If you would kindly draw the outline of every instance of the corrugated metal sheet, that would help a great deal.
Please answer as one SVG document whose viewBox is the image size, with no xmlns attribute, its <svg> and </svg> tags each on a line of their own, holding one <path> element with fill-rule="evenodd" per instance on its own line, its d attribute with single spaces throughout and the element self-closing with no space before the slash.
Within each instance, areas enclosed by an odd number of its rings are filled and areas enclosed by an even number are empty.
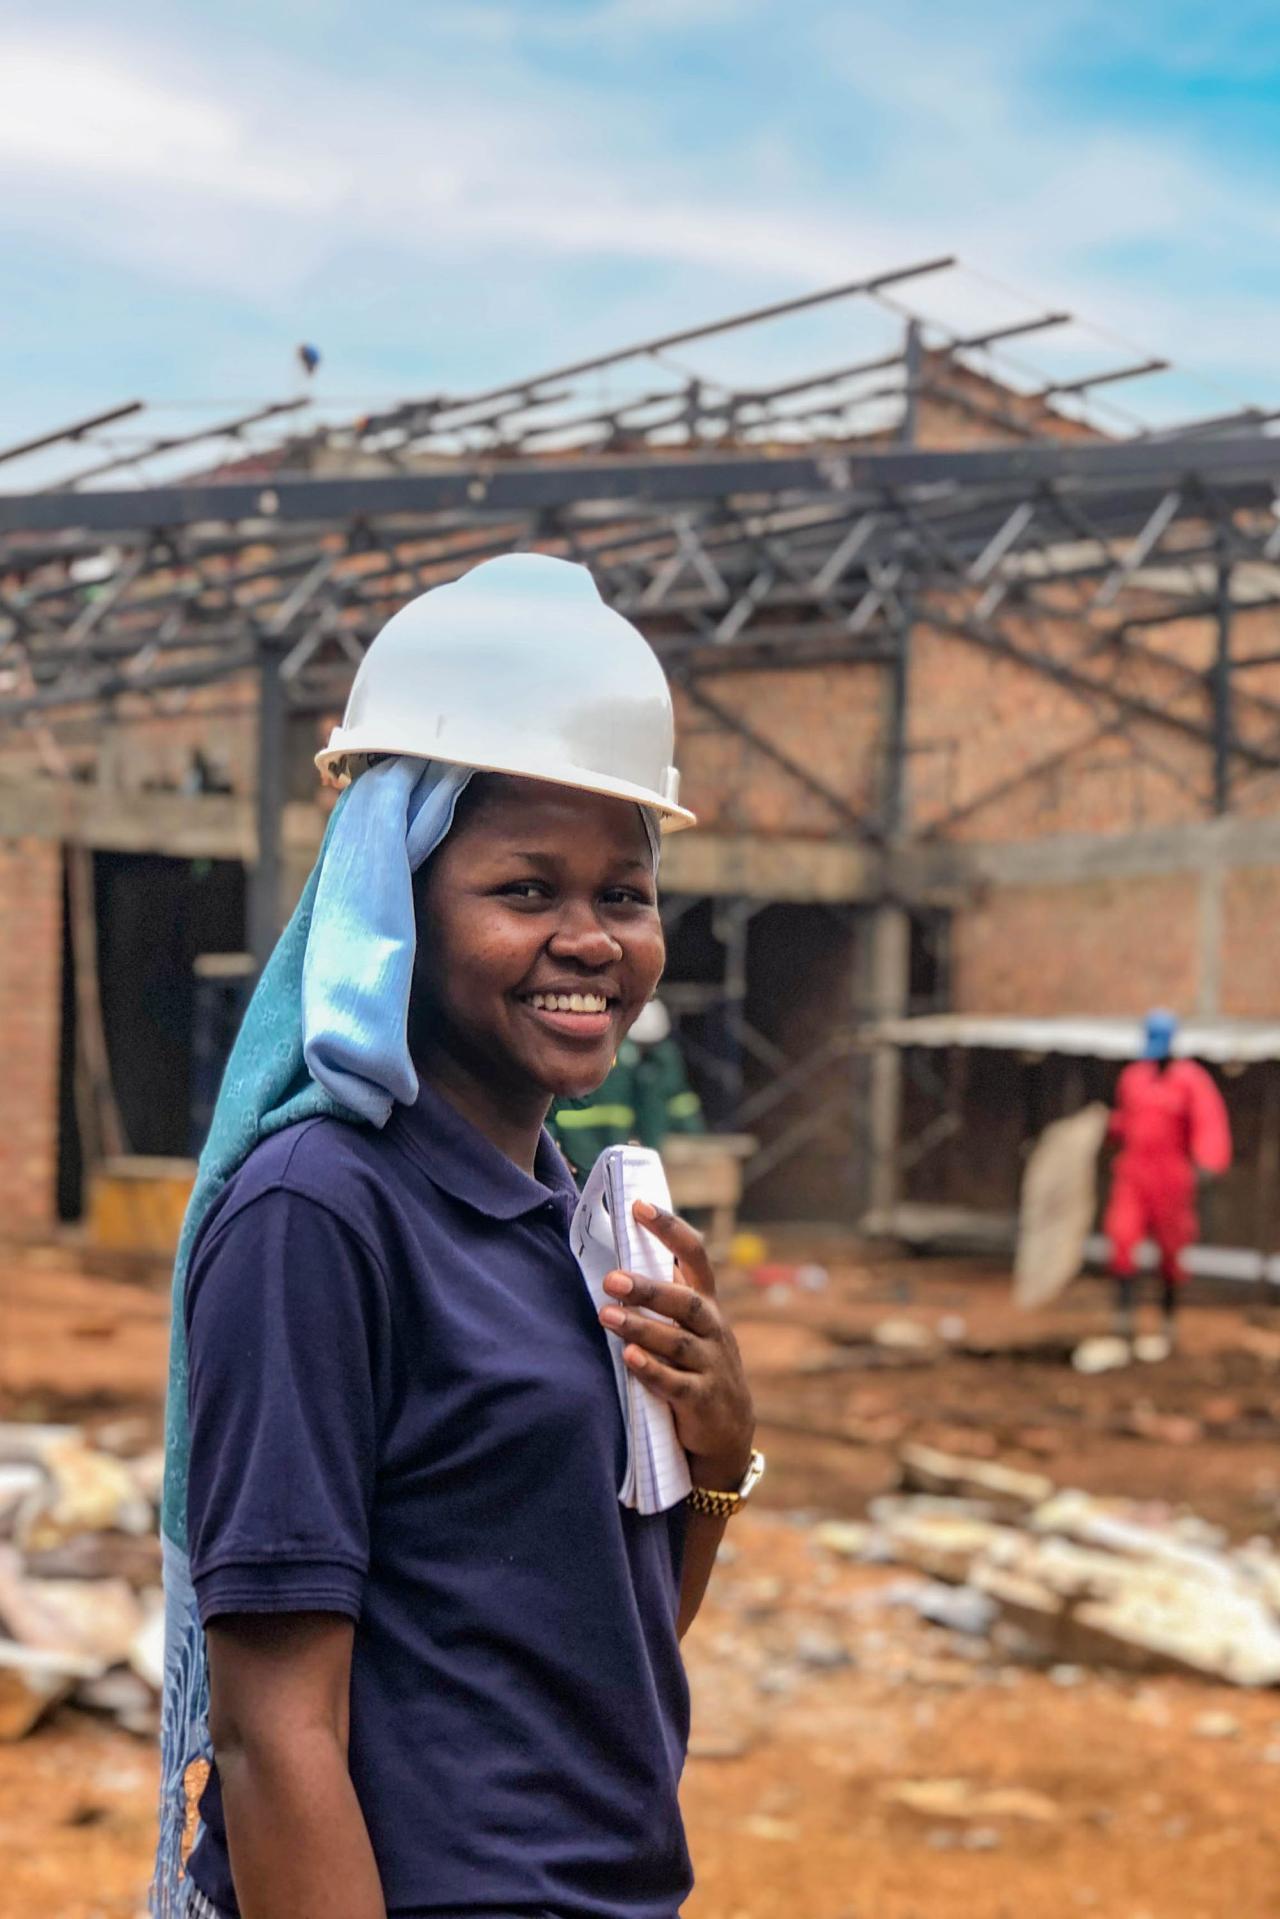
<svg viewBox="0 0 1280 1919">
<path fill-rule="evenodd" d="M 1142 1021 L 1130 1019 L 1074 1016 L 1036 1018 L 948 1014 L 880 1021 L 868 1031 L 876 1042 L 929 1048 L 958 1047 L 1038 1055 L 1059 1054 L 1110 1059 L 1132 1059 L 1142 1052 Z M 1189 1020 L 1181 1027 L 1175 1049 L 1178 1055 L 1220 1064 L 1246 1064 L 1280 1058 L 1280 1023 L 1221 1020 Z"/>
</svg>

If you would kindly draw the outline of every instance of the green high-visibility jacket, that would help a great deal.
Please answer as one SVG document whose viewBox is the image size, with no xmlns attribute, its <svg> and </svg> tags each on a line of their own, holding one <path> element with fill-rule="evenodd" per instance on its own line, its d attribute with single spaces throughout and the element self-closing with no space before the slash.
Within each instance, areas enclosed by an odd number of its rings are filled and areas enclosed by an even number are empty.
<svg viewBox="0 0 1280 1919">
<path fill-rule="evenodd" d="M 555 1102 L 548 1124 L 581 1184 L 605 1146 L 633 1141 L 657 1149 L 671 1133 L 702 1133 L 706 1128 L 700 1101 L 689 1083 L 678 1042 L 671 1038 L 643 1047 L 628 1038 L 621 1043 L 614 1065 L 599 1089 L 581 1099 Z"/>
</svg>

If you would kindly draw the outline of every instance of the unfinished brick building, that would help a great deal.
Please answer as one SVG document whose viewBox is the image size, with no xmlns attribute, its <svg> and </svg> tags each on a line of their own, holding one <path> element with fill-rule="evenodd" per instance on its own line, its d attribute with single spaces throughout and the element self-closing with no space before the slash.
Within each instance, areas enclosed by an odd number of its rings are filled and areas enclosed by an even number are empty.
<svg viewBox="0 0 1280 1919">
<path fill-rule="evenodd" d="M 1064 398 L 1113 374 L 1033 389 L 996 377 L 992 342 L 1062 316 L 963 339 L 913 322 L 892 356 L 728 398 L 695 382 L 577 413 L 565 392 L 617 355 L 484 395 L 421 402 L 166 486 L 0 494 L 0 1045 L 0 1217 L 4 1230 L 40 1234 L 81 1209 L 83 1161 L 118 1143 L 137 1155 L 184 1155 L 194 1146 L 246 953 L 265 951 L 313 856 L 324 818 L 311 761 L 370 636 L 403 598 L 488 553 L 524 543 L 589 561 L 609 598 L 648 631 L 676 683 L 685 792 L 700 827 L 671 841 L 665 867 L 672 1002 L 712 1116 L 757 1138 L 749 1201 L 759 1216 L 850 1220 L 910 1198 L 1008 1208 L 1026 1132 L 1088 1092 L 1105 1092 L 1123 1045 L 1020 1029 L 1018 1020 L 1134 1019 L 1156 1001 L 1213 1024 L 1245 1150 L 1216 1222 L 1221 1238 L 1271 1250 L 1280 1119 L 1268 1029 L 1280 1010 L 1267 937 L 1280 896 L 1280 539 L 1272 503 L 1280 450 L 1254 415 L 1122 440 L 1067 412 Z M 903 1027 L 911 1015 L 972 1015 L 976 1027 Z M 873 300 L 916 268 L 837 292 Z M 894 399 L 886 419 L 868 419 L 888 368 Z"/>
</svg>

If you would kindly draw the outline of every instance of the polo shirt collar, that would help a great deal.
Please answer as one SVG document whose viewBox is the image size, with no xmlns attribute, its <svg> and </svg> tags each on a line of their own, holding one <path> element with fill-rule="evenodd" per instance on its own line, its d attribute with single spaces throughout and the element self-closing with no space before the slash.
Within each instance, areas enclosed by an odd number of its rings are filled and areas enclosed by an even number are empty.
<svg viewBox="0 0 1280 1919">
<path fill-rule="evenodd" d="M 577 1197 L 577 1190 L 567 1163 L 545 1129 L 539 1142 L 534 1178 L 522 1170 L 435 1089 L 423 1082 L 413 1105 L 395 1105 L 388 1129 L 422 1165 L 436 1186 L 493 1219 L 512 1220 L 531 1213 L 557 1197 Z"/>
</svg>

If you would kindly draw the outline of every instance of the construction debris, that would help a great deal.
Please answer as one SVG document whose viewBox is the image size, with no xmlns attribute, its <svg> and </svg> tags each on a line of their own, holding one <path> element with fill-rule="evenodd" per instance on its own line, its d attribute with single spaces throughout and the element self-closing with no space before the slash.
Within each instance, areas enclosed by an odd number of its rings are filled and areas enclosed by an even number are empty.
<svg viewBox="0 0 1280 1919">
<path fill-rule="evenodd" d="M 152 1503 L 124 1461 L 86 1446 L 76 1435 L 48 1447 L 40 1462 L 44 1470 L 41 1481 L 18 1509 L 14 1532 L 19 1544 L 28 1552 L 51 1548 L 85 1533 L 113 1531 L 144 1535 L 155 1528 Z"/>
<path fill-rule="evenodd" d="M 1020 1788 L 980 1787 L 972 1782 L 957 1778 L 903 1781 L 887 1787 L 884 1796 L 888 1801 L 920 1816 L 935 1820 L 962 1822 L 978 1821 L 995 1822 L 1008 1819 L 1050 1824 L 1060 1817 L 1059 1809 L 1044 1795 Z"/>
<path fill-rule="evenodd" d="M 153 1737 L 156 1729 L 155 1690 L 144 1680 L 127 1668 L 116 1668 L 77 1684 L 72 1695 L 73 1703 L 89 1711 L 101 1713 L 112 1719 L 125 1730 L 145 1738 Z"/>
<path fill-rule="evenodd" d="M 1090 1376 L 1123 1369 L 1129 1365 L 1133 1356 L 1128 1341 L 1112 1334 L 1086 1338 L 1075 1350 L 1072 1356 L 1072 1364 L 1077 1372 Z"/>
<path fill-rule="evenodd" d="M 889 1351 L 908 1353 L 934 1353 L 940 1343 L 931 1328 L 917 1321 L 904 1318 L 882 1320 L 872 1331 L 872 1340 L 876 1345 Z"/>
<path fill-rule="evenodd" d="M 130 1461 L 92 1444 L 77 1428 L 0 1423 L 0 1742 L 21 1739 L 63 1699 L 108 1714 L 131 1732 L 153 1735 L 163 1668 L 162 1605 L 155 1538 L 159 1477 L 154 1453 Z"/>
<path fill-rule="evenodd" d="M 961 1632 L 988 1632 L 1004 1648 L 1060 1669 L 1098 1665 L 1179 1671 L 1247 1687 L 1280 1686 L 1280 1559 L 1264 1539 L 1233 1551 L 1217 1531 L 1197 1519 L 1054 1488 L 1041 1476 L 912 1446 L 901 1455 L 903 1495 L 881 1499 L 871 1508 L 876 1529 L 863 1554 L 910 1567 L 956 1592 L 956 1604 L 939 1598 L 936 1584 L 911 1597 L 918 1610 Z M 830 1546 L 843 1551 L 841 1538 L 825 1529 Z"/>
<path fill-rule="evenodd" d="M 904 1447 L 900 1456 L 904 1486 L 912 1490 L 984 1502 L 999 1510 L 1021 1511 L 1048 1499 L 1055 1490 L 1049 1478 L 966 1456 L 963 1460 L 922 1444 Z"/>
<path fill-rule="evenodd" d="M 11 1641 L 0 1639 L 0 1742 L 22 1739 L 33 1728 L 50 1708 L 69 1695 L 78 1680 L 95 1677 L 99 1670 L 94 1661 L 71 1654 L 56 1655 L 32 1650 Z"/>
<path fill-rule="evenodd" d="M 37 1651 L 75 1651 L 108 1667 L 126 1660 L 133 1640 L 143 1623 L 143 1610 L 139 1599 L 124 1580 L 45 1579 L 26 1576 L 21 1558 L 11 1546 L 0 1546 L 0 1629 L 17 1642 Z"/>
<path fill-rule="evenodd" d="M 26 1501 L 39 1491 L 44 1481 L 44 1474 L 39 1464 L 32 1462 L 11 1461 L 0 1464 L 0 1529 L 10 1529 L 17 1513 Z"/>
<path fill-rule="evenodd" d="M 1197 1737 L 1212 1740 L 1234 1740 L 1240 1736 L 1241 1728 L 1238 1720 L 1228 1713 L 1211 1711 L 1199 1715 L 1192 1725 L 1192 1730 Z"/>
<path fill-rule="evenodd" d="M 940 1582 L 929 1582 L 911 1592 L 909 1602 L 921 1618 L 959 1634 L 980 1638 L 990 1635 L 1000 1609 L 991 1596 L 973 1587 L 948 1585 Z"/>
<path fill-rule="evenodd" d="M 818 1544 L 845 1558 L 857 1559 L 864 1557 L 874 1536 L 873 1529 L 862 1522 L 836 1520 L 823 1522 L 816 1527 L 814 1536 Z M 717 1555 L 717 1564 L 721 1563 L 722 1547 Z"/>
<path fill-rule="evenodd" d="M 942 1688 L 967 1685 L 981 1667 L 1033 1660 L 1065 1686 L 1091 1667 L 1174 1670 L 1252 1687 L 1280 1686 L 1280 1553 L 1264 1538 L 1233 1549 L 1216 1529 L 1193 1517 L 1055 1487 L 1045 1474 L 917 1443 L 902 1447 L 898 1493 L 874 1501 L 867 1521 L 826 1521 L 811 1531 L 820 1553 L 910 1569 L 913 1576 L 875 1594 L 881 1618 L 896 1605 L 954 1637 L 955 1658 L 929 1661 L 891 1645 L 873 1623 L 853 1632 L 834 1615 L 789 1618 L 779 1581 L 738 1578 L 734 1598 L 744 1631 L 762 1631 L 768 1643 L 743 1677 L 758 1701 L 866 1656 L 895 1682 Z M 0 1425 L 0 1740 L 21 1739 L 62 1701 L 109 1717 L 132 1734 L 153 1734 L 163 1676 L 163 1620 L 154 1524 L 162 1474 L 154 1452 L 123 1458 L 73 1428 Z M 1002 1821 L 1043 1815 L 955 1781 L 904 1781 L 892 1791 L 894 1803 L 943 1827 L 963 1823 L 968 1834 L 998 1832 Z M 705 1729 L 706 1751 L 730 1757 L 758 1734 L 755 1713 L 741 1704 L 730 1722 Z M 1230 1738 L 1226 1715 L 1196 1727 L 1202 1738 Z"/>
</svg>

